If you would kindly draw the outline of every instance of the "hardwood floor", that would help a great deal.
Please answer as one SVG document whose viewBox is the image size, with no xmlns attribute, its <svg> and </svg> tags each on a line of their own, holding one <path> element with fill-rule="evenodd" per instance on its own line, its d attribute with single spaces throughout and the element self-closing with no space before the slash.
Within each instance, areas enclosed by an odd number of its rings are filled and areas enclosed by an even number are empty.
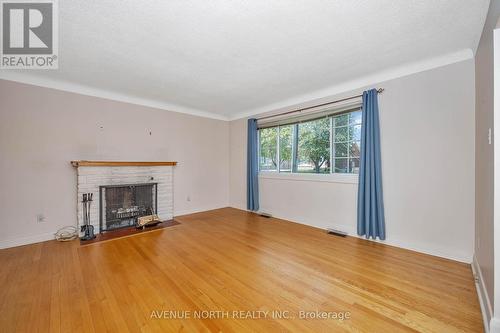
<svg viewBox="0 0 500 333">
<path fill-rule="evenodd" d="M 68 243 L 48 242 L 8 249 L 0 250 L 0 332 L 283 332 L 483 332 L 482 320 L 470 266 L 455 262 L 350 237 L 342 238 L 328 235 L 321 230 L 277 219 L 268 219 L 234 209 L 226 208 L 177 218 L 179 225 L 126 238 L 82 246 L 76 241 Z M 302 319 L 299 311 L 320 311 L 327 316 L 350 315 L 348 319 Z M 194 315 L 209 315 L 205 310 L 214 310 L 211 318 L 195 320 Z M 287 319 L 272 318 L 272 310 L 276 314 L 294 316 Z M 188 319 L 165 319 L 175 315 L 193 317 Z M 243 318 L 252 314 L 240 311 L 254 311 L 254 319 Z"/>
</svg>

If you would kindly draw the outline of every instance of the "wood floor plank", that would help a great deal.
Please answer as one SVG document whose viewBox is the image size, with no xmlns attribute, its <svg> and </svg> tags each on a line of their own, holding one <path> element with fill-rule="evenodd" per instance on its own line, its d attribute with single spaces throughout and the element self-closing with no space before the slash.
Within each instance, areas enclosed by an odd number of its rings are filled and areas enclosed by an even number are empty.
<svg viewBox="0 0 500 333">
<path fill-rule="evenodd" d="M 227 208 L 177 217 L 180 224 L 169 228 L 110 241 L 81 246 L 78 241 L 63 243 L 53 241 L 8 249 L 0 250 L 0 332 L 340 332 L 483 332 L 483 324 L 470 265 L 351 237 L 341 238 L 328 235 L 322 230 L 274 218 L 267 218 L 232 208 Z M 300 311 L 339 313 L 350 313 L 349 319 L 301 318 Z M 268 312 L 266 317 L 242 318 L 247 311 Z M 286 311 L 288 318 L 274 318 L 270 315 L 277 310 Z M 195 312 L 212 316 L 193 319 Z"/>
</svg>

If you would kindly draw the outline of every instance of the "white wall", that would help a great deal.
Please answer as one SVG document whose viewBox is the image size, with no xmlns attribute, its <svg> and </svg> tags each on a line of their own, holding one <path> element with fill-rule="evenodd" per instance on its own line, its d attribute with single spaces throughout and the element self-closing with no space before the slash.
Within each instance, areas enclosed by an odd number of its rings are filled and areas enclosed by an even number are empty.
<svg viewBox="0 0 500 333">
<path fill-rule="evenodd" d="M 476 129 L 475 180 L 475 232 L 474 267 L 480 281 L 479 287 L 479 293 L 487 323 L 491 319 L 494 300 L 494 255 L 493 251 L 494 245 L 494 203 L 494 136 L 493 122 L 494 118 L 494 59 L 493 30 L 500 14 L 500 1 L 491 1 L 485 24 L 475 57 Z M 490 144 L 488 136 L 489 129 L 493 130 Z"/>
<path fill-rule="evenodd" d="M 374 82 L 371 87 L 382 87 L 386 89 L 379 97 L 382 147 L 383 179 L 387 238 L 386 243 L 471 263 L 473 249 L 474 231 L 474 63 L 471 59 L 442 67 L 384 82 Z M 357 184 L 259 178 L 261 210 L 282 218 L 322 228 L 335 227 L 356 235 L 356 206 Z M 231 121 L 230 130 L 230 204 L 235 207 L 246 208 L 246 119 Z M 330 100 L 359 93 L 362 89 L 337 96 L 330 96 Z"/>
<path fill-rule="evenodd" d="M 229 122 L 209 119 L 92 97 L 0 80 L 0 248 L 54 238 L 52 233 L 62 226 L 76 225 L 76 171 L 70 164 L 71 160 L 126 160 L 179 161 L 174 170 L 174 215 L 228 206 Z M 36 214 L 46 215 L 46 222 L 37 223 Z M 189 194 L 191 201 L 186 200 Z"/>
<path fill-rule="evenodd" d="M 494 242 L 493 251 L 490 255 L 494 256 L 494 296 L 492 300 L 494 304 L 493 315 L 490 322 L 490 333 L 500 333 L 500 246 L 500 162 L 500 137 L 495 137 L 494 158 L 494 221 L 493 234 Z M 497 88 L 494 89 L 494 126 L 495 132 L 500 131 L 500 91 L 498 88 L 500 85 L 500 20 L 493 32 L 494 56 L 494 82 L 493 86 Z"/>
</svg>

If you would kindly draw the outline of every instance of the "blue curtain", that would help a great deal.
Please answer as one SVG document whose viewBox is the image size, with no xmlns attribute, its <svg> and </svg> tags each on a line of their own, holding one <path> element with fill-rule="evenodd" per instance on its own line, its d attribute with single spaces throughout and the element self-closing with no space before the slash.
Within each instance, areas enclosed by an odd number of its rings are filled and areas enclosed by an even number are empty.
<svg viewBox="0 0 500 333">
<path fill-rule="evenodd" d="M 358 191 L 357 232 L 360 236 L 364 235 L 367 238 L 380 239 L 385 240 L 385 223 L 383 197 L 381 165 L 380 132 L 379 124 L 378 93 L 376 89 L 371 89 L 363 93 L 362 108 L 361 149 Z"/>
<path fill-rule="evenodd" d="M 248 133 L 247 156 L 247 209 L 253 211 L 258 211 L 259 207 L 258 179 L 258 138 L 257 119 L 248 119 Z"/>
</svg>

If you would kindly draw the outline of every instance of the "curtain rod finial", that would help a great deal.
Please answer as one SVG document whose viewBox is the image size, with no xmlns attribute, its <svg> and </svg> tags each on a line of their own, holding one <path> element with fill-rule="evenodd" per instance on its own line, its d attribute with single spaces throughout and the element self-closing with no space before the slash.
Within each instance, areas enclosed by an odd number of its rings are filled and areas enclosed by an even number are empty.
<svg viewBox="0 0 500 333">
<path fill-rule="evenodd" d="M 385 89 L 384 88 L 381 88 L 377 89 L 378 94 L 379 93 L 382 93 Z"/>
</svg>

